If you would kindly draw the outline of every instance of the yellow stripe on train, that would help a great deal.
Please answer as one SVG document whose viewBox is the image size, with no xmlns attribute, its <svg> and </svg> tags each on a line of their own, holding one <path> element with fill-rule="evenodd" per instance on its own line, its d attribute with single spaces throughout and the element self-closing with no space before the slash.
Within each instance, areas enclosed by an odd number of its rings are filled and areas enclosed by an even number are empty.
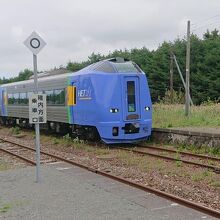
<svg viewBox="0 0 220 220">
<path fill-rule="evenodd" d="M 76 91 L 76 86 L 68 86 L 67 89 L 67 105 L 70 106 L 76 105 L 76 94 L 77 96 Z"/>
</svg>

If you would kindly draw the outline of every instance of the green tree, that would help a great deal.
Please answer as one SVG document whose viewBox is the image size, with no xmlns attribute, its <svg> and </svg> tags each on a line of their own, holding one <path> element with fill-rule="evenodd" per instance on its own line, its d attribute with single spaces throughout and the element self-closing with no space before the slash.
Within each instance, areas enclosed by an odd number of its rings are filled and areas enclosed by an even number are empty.
<svg viewBox="0 0 220 220">
<path fill-rule="evenodd" d="M 70 61 L 67 64 L 66 68 L 71 71 L 77 71 L 95 62 L 113 57 L 124 57 L 137 63 L 146 74 L 151 92 L 152 100 L 155 102 L 167 97 L 167 92 L 169 89 L 169 77 L 170 55 L 171 51 L 175 54 L 185 79 L 186 42 L 186 38 L 178 38 L 171 42 L 164 42 L 156 49 L 151 51 L 145 47 L 140 48 L 126 49 L 122 50 L 118 49 L 106 55 L 103 55 L 99 53 L 92 53 L 87 60 L 82 62 Z M 220 37 L 218 29 L 215 29 L 211 31 L 207 30 L 204 34 L 202 39 L 193 33 L 191 36 L 190 77 L 191 95 L 194 103 L 197 104 L 209 100 L 216 100 L 220 101 Z M 10 79 L 0 78 L 0 84 L 28 79 L 32 73 L 30 70 L 26 69 L 21 71 L 18 76 Z M 174 89 L 178 92 L 184 92 L 184 88 L 176 68 L 174 68 Z"/>
</svg>

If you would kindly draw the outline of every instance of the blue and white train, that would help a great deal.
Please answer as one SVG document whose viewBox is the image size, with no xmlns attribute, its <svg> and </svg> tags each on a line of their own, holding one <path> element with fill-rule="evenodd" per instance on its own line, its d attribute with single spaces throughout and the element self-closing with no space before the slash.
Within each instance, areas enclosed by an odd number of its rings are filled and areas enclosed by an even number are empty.
<svg viewBox="0 0 220 220">
<path fill-rule="evenodd" d="M 133 62 L 120 58 L 111 58 L 113 59 L 104 60 L 91 65 L 77 72 L 39 78 L 39 94 L 47 94 L 47 123 L 43 125 L 44 128 L 58 132 L 69 132 L 72 134 L 92 140 L 99 138 L 106 143 L 130 143 L 145 139 L 151 135 L 152 121 L 152 104 L 147 79 L 145 73 Z M 34 81 L 31 79 L 25 81 L 0 85 L 0 121 L 5 124 L 18 124 L 21 126 L 31 126 L 28 121 L 29 115 L 28 100 L 34 89 Z"/>
</svg>

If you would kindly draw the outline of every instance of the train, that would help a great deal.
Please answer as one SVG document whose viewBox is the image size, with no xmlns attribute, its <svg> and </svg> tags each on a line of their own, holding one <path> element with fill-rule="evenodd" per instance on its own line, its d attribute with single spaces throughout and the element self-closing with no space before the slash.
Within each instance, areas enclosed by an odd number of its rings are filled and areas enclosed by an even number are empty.
<svg viewBox="0 0 220 220">
<path fill-rule="evenodd" d="M 100 139 L 107 144 L 128 143 L 132 143 L 146 139 L 151 135 L 152 123 L 152 105 L 149 87 L 146 75 L 137 64 L 129 60 L 119 57 L 99 61 L 76 72 L 68 73 L 52 76 L 42 77 L 38 79 L 38 94 L 46 94 L 47 100 L 47 123 L 40 125 L 41 129 L 45 129 L 60 133 L 70 133 L 72 136 L 92 140 Z M 34 79 L 0 85 L 0 122 L 6 125 L 18 125 L 22 127 L 33 127 L 33 124 L 29 123 L 29 98 L 34 92 Z"/>
</svg>

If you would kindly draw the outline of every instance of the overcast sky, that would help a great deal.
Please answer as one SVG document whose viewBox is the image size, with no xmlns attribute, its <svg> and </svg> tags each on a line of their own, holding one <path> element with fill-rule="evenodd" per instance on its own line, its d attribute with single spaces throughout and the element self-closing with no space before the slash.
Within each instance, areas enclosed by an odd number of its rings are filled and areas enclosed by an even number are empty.
<svg viewBox="0 0 220 220">
<path fill-rule="evenodd" d="M 0 0 L 0 24 L 1 30 L 0 34 L 1 38 L 0 45 L 0 77 L 7 77 L 16 76 L 20 70 L 27 68 L 32 69 L 32 53 L 23 45 L 23 41 L 30 35 L 33 30 L 36 30 L 47 43 L 46 47 L 38 54 L 38 70 L 47 70 L 62 65 L 66 65 L 69 60 L 74 61 L 80 61 L 87 60 L 87 58 L 92 52 L 105 54 L 116 49 L 133 48 L 140 48 L 144 46 L 150 49 L 156 49 L 164 40 L 168 41 L 173 40 L 179 36 L 183 37 L 186 31 L 186 23 L 189 18 L 192 24 L 192 30 L 199 35 L 207 29 L 220 28 L 220 0 L 113 0 L 64 0 L 60 1 L 56 0 Z"/>
</svg>

